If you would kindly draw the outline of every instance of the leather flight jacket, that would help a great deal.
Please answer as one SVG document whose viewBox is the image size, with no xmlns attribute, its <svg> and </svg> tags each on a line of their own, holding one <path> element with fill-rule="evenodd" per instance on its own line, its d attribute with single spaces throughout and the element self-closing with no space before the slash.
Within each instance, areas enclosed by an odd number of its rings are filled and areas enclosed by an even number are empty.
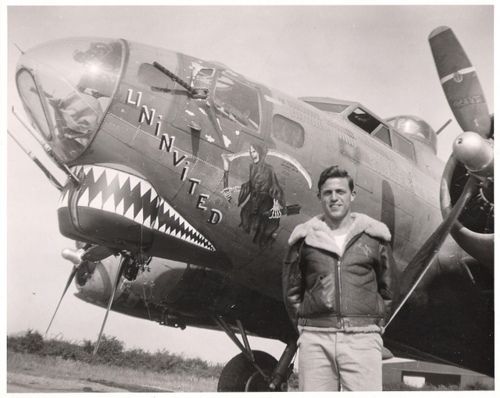
<svg viewBox="0 0 500 398">
<path fill-rule="evenodd" d="M 392 287 L 392 275 L 395 265 L 390 246 L 390 233 L 385 225 L 364 215 L 353 213 L 353 226 L 347 238 L 345 248 L 340 249 L 323 237 L 330 230 L 323 230 L 326 224 L 318 217 L 298 227 L 300 233 L 293 232 L 289 243 L 292 243 L 283 267 L 283 290 L 285 304 L 290 317 L 295 326 L 327 327 L 342 330 L 361 330 L 372 325 L 383 327 L 390 314 L 393 294 Z"/>
</svg>

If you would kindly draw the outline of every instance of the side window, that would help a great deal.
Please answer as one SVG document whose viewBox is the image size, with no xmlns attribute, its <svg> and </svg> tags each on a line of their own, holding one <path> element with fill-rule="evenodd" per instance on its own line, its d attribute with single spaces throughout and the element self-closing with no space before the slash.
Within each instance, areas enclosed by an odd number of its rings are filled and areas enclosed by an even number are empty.
<svg viewBox="0 0 500 398">
<path fill-rule="evenodd" d="M 411 160 L 415 160 L 415 156 L 413 144 L 408 140 L 398 134 L 393 132 L 393 137 L 394 147 L 396 151 L 400 153 L 404 156 Z"/>
<path fill-rule="evenodd" d="M 301 148 L 304 144 L 305 135 L 303 127 L 298 123 L 278 114 L 273 116 L 272 127 L 272 136 L 281 141 L 289 145 L 297 148 Z"/>
<path fill-rule="evenodd" d="M 373 133 L 373 136 L 379 139 L 383 142 L 390 146 L 391 146 L 391 141 L 389 129 L 384 125 L 382 123 L 379 128 Z"/>
<path fill-rule="evenodd" d="M 257 90 L 238 81 L 226 74 L 222 74 L 219 78 L 216 83 L 214 95 L 214 102 L 216 109 L 219 113 L 243 126 L 247 127 L 252 130 L 258 130 L 260 123 L 259 98 Z"/>
</svg>

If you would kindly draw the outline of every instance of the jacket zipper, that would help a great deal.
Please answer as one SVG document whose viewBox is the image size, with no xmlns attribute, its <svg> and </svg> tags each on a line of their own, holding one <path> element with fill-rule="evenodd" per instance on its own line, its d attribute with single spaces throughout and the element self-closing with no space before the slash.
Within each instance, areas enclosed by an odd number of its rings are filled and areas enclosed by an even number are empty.
<svg viewBox="0 0 500 398">
<path fill-rule="evenodd" d="M 341 274 L 341 270 L 342 260 L 343 256 L 339 256 L 337 263 L 338 286 L 337 293 L 338 291 L 337 299 L 339 311 L 339 316 L 341 317 L 343 316 L 342 312 L 341 293 L 342 289 Z M 344 248 L 343 254 L 345 254 L 348 249 L 362 234 L 360 234 L 353 236 L 347 243 Z"/>
<path fill-rule="evenodd" d="M 337 299 L 339 314 L 339 316 L 342 316 L 341 297 L 341 259 L 340 256 L 337 262 L 337 281 L 338 279 Z"/>
</svg>

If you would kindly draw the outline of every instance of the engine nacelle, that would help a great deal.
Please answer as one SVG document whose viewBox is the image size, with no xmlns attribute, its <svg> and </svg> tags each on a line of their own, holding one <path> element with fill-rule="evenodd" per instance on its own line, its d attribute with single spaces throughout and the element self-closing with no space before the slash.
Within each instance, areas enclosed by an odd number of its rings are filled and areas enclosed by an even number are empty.
<svg viewBox="0 0 500 398">
<path fill-rule="evenodd" d="M 282 302 L 263 295 L 241 284 L 224 274 L 199 266 L 153 257 L 143 270 L 139 271 L 133 280 L 124 279 L 118 285 L 113 306 L 113 310 L 134 316 L 148 318 L 165 325 L 183 328 L 188 325 L 202 327 L 216 327 L 214 316 L 222 316 L 230 322 L 236 319 L 242 320 L 248 332 L 270 338 L 286 340 L 287 336 L 294 333 Z M 103 307 L 107 306 L 120 259 L 117 255 L 95 262 L 84 262 L 79 266 L 75 280 L 78 290 L 77 297 L 83 300 Z"/>
<path fill-rule="evenodd" d="M 492 269 L 494 261 L 494 189 L 493 178 L 485 178 L 481 180 L 478 195 L 470 200 L 464 211 L 452 229 L 451 234 L 455 240 L 466 252 L 488 268 Z M 440 197 L 441 210 L 443 217 L 447 216 L 459 198 L 469 177 L 469 170 L 452 155 L 446 164 L 441 182 Z"/>
</svg>

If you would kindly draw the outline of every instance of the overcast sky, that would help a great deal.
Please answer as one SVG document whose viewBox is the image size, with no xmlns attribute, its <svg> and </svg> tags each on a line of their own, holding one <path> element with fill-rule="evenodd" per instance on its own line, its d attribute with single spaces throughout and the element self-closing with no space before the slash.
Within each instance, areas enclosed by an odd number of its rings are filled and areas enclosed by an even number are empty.
<svg viewBox="0 0 500 398">
<path fill-rule="evenodd" d="M 19 53 L 14 44 L 25 50 L 48 40 L 77 36 L 97 36 L 122 38 L 189 54 L 203 59 L 219 61 L 252 79 L 295 96 L 325 96 L 361 102 L 378 115 L 384 118 L 400 114 L 412 114 L 425 119 L 436 129 L 452 116 L 441 89 L 426 37 L 435 28 L 444 24 L 453 28 L 478 72 L 491 113 L 493 109 L 493 6 L 367 6 L 234 7 L 214 7 L 9 7 L 8 12 L 8 107 L 14 106 L 22 113 L 13 78 Z M 7 143 L 8 158 L 7 165 L 7 333 L 13 333 L 31 328 L 44 332 L 71 269 L 71 264 L 60 257 L 61 250 L 74 244 L 59 234 L 56 215 L 58 191 L 49 184 L 41 172 L 9 139 Z M 105 333 L 116 336 L 130 346 L 151 350 L 162 349 L 224 363 L 239 351 L 223 333 L 190 328 L 182 331 L 113 313 L 109 317 Z M 72 285 L 53 325 L 51 334 L 74 340 L 95 339 L 106 310 L 81 302 L 71 294 L 77 289 Z M 451 140 L 461 131 L 454 120 L 439 138 L 439 156 L 445 160 L 451 151 Z M 263 339 L 252 339 L 252 345 L 279 357 L 283 346 Z M 9 115 L 8 126 L 11 131 L 23 133 L 18 124 Z"/>
</svg>

